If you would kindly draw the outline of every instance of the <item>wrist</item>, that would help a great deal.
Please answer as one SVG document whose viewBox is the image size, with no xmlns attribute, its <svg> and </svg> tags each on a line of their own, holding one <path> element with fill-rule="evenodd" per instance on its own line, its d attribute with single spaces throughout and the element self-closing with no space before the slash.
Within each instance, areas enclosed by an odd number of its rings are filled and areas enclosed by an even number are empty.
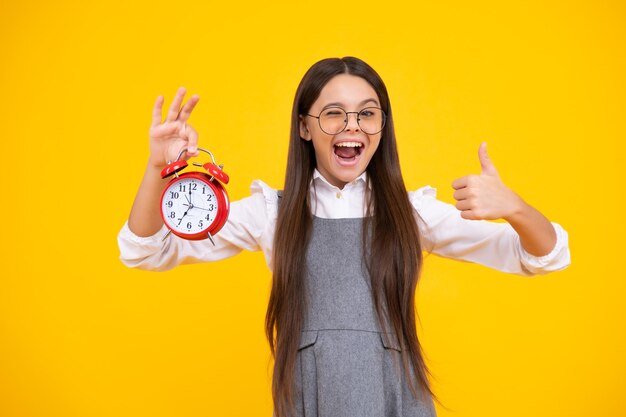
<svg viewBox="0 0 626 417">
<path fill-rule="evenodd" d="M 154 159 L 151 157 L 149 157 L 147 163 L 148 168 L 161 171 L 165 166 L 166 162 L 165 164 L 163 160 Z"/>
<path fill-rule="evenodd" d="M 161 174 L 163 169 L 166 166 L 162 166 L 148 162 L 144 173 L 144 177 L 152 181 L 165 182 L 169 181 L 170 178 L 162 178 Z"/>
<path fill-rule="evenodd" d="M 514 201 L 511 206 L 510 213 L 502 218 L 513 225 L 513 224 L 517 223 L 522 219 L 527 216 L 532 208 L 520 197 L 516 193 Z"/>
</svg>

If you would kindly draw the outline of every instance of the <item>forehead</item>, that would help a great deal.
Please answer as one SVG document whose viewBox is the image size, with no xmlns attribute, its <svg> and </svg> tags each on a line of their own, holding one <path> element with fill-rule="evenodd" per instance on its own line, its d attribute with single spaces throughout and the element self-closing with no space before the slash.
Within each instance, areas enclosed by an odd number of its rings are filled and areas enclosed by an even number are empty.
<svg viewBox="0 0 626 417">
<path fill-rule="evenodd" d="M 373 87 L 364 79 L 360 77 L 348 74 L 341 74 L 332 78 L 323 88 L 318 98 L 312 106 L 313 109 L 320 109 L 330 104 L 333 104 L 348 108 L 353 108 L 361 105 L 368 100 L 374 100 L 366 103 L 370 105 L 379 105 L 378 97 Z"/>
</svg>

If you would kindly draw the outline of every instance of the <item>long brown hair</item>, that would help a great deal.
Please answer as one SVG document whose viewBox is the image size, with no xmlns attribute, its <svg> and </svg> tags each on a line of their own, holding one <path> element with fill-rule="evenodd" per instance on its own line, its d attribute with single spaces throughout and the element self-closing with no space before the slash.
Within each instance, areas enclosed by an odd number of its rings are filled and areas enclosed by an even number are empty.
<svg viewBox="0 0 626 417">
<path fill-rule="evenodd" d="M 363 250 L 377 255 L 366 257 L 375 307 L 382 331 L 395 333 L 400 344 L 403 368 L 412 393 L 415 397 L 427 393 L 436 399 L 427 378 L 428 370 L 422 355 L 416 329 L 415 292 L 422 265 L 422 252 L 418 225 L 401 175 L 391 108 L 386 88 L 381 78 L 368 64 L 354 57 L 324 59 L 314 64 L 304 76 L 297 89 L 292 110 L 291 129 L 284 192 L 279 207 L 273 247 L 273 281 L 266 318 L 265 328 L 271 351 L 275 359 L 272 387 L 275 417 L 287 417 L 293 409 L 294 370 L 301 332 L 306 312 L 305 283 L 305 255 L 312 225 L 311 205 L 309 192 L 316 162 L 312 141 L 305 141 L 300 137 L 299 116 L 307 114 L 323 88 L 337 74 L 350 74 L 365 79 L 376 91 L 382 108 L 388 116 L 380 143 L 367 168 L 367 181 L 371 189 L 364 226 L 364 241 Z M 382 317 L 388 317 L 391 329 L 387 329 L 387 321 Z M 415 371 L 411 378 L 409 366 Z"/>
</svg>

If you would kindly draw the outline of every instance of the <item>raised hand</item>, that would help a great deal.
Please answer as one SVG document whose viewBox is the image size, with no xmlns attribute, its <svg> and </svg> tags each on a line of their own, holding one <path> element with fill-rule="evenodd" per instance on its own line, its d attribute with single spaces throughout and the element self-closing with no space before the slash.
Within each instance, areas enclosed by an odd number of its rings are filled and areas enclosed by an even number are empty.
<svg viewBox="0 0 626 417">
<path fill-rule="evenodd" d="M 455 180 L 451 186 L 456 190 L 452 196 L 457 200 L 456 207 L 460 211 L 463 218 L 471 220 L 484 220 L 507 219 L 517 213 L 524 204 L 522 199 L 502 182 L 495 166 L 488 155 L 485 141 L 479 147 L 478 155 L 482 170 L 480 175 L 468 175 Z"/>
<path fill-rule="evenodd" d="M 199 100 L 199 95 L 194 95 L 181 107 L 186 91 L 184 87 L 180 87 L 169 109 L 164 121 L 162 121 L 162 108 L 164 101 L 163 96 L 158 96 L 153 109 L 152 122 L 149 133 L 150 135 L 150 154 L 149 163 L 153 166 L 160 168 L 164 167 L 168 161 L 174 161 L 180 152 L 184 147 L 188 149 L 187 153 L 182 157 L 186 159 L 198 155 L 197 147 L 198 141 L 198 134 L 192 126 L 187 123 L 192 111 Z"/>
</svg>

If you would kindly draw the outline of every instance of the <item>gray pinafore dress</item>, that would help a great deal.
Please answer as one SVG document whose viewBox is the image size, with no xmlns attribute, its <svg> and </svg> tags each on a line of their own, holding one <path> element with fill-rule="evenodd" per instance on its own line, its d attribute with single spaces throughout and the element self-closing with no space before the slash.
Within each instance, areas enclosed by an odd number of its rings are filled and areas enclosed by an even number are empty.
<svg viewBox="0 0 626 417">
<path fill-rule="evenodd" d="M 356 218 L 342 219 L 325 219 L 314 217 L 312 232 L 306 258 L 306 279 L 308 306 L 297 357 L 295 373 L 295 393 L 296 417 L 435 417 L 436 413 L 430 396 L 418 401 L 412 395 L 401 367 L 400 347 L 394 334 L 389 334 L 389 342 L 383 335 L 377 320 L 368 274 L 363 263 L 362 246 L 362 219 Z"/>
</svg>

